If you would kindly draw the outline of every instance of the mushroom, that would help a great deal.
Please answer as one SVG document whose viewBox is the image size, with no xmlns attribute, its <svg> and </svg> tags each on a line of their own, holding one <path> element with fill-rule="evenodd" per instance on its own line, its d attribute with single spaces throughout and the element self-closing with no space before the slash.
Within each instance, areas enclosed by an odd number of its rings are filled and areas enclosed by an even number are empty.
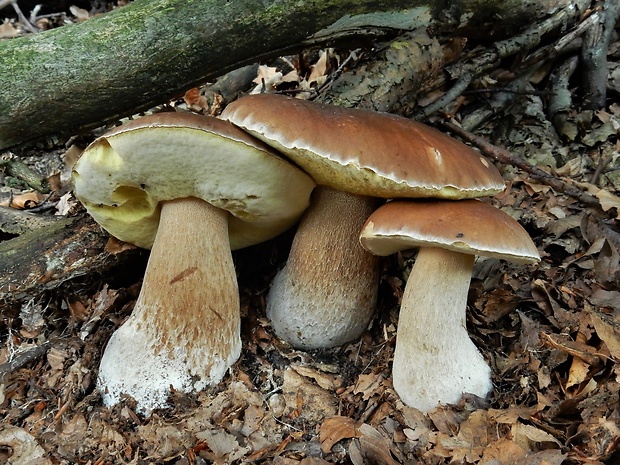
<svg viewBox="0 0 620 465">
<path fill-rule="evenodd" d="M 425 411 L 442 404 L 458 402 L 464 392 L 484 397 L 491 391 L 491 370 L 469 337 L 465 325 L 467 297 L 475 256 L 480 255 L 523 264 L 539 262 L 539 254 L 530 237 L 517 221 L 502 211 L 478 200 L 439 201 L 413 201 L 397 200 L 383 205 L 369 217 L 361 233 L 360 242 L 365 249 L 379 256 L 385 256 L 407 249 L 420 248 L 402 296 L 393 366 L 393 383 L 396 391 L 406 405 Z"/>
<path fill-rule="evenodd" d="M 283 153 L 313 177 L 319 185 L 313 195 L 312 204 L 299 225 L 286 266 L 276 275 L 267 298 L 267 313 L 276 334 L 296 347 L 307 349 L 333 347 L 355 339 L 366 329 L 374 311 L 379 279 L 378 260 L 360 247 L 358 237 L 365 219 L 379 204 L 377 198 L 420 197 L 464 198 L 496 194 L 504 189 L 504 183 L 496 168 L 471 148 L 429 127 L 398 116 L 362 110 L 354 110 L 270 94 L 260 94 L 242 98 L 228 105 L 221 116 Z"/>
<path fill-rule="evenodd" d="M 132 396 L 143 413 L 164 406 L 171 389 L 182 392 L 195 392 L 219 382 L 241 353 L 239 291 L 230 251 L 272 238 L 295 223 L 309 204 L 310 194 L 315 185 L 309 176 L 279 156 L 270 148 L 229 123 L 215 118 L 183 113 L 162 113 L 138 119 L 111 131 L 90 144 L 73 167 L 74 192 L 93 218 L 114 237 L 144 248 L 152 248 L 139 297 L 131 316 L 110 338 L 102 358 L 98 382 L 105 404 L 114 405 L 124 393 Z"/>
</svg>

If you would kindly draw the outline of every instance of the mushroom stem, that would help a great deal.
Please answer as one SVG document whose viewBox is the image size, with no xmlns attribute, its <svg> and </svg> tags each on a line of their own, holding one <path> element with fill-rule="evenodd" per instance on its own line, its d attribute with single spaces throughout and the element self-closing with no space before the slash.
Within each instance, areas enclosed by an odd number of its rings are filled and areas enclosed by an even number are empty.
<svg viewBox="0 0 620 465">
<path fill-rule="evenodd" d="M 464 393 L 471 393 L 484 398 L 492 388 L 490 368 L 467 334 L 465 321 L 467 297 L 475 256 L 439 248 L 423 247 L 419 252 L 405 288 L 400 312 L 393 368 L 393 380 L 394 388 L 405 404 L 426 412 L 441 403 L 457 403 Z"/>
<path fill-rule="evenodd" d="M 191 197 L 163 202 L 161 209 L 161 218 L 138 299 L 131 316 L 112 336 L 103 354 L 99 375 L 99 388 L 107 405 L 118 403 L 121 394 L 128 394 L 137 401 L 139 410 L 146 412 L 164 406 L 172 387 L 175 391 L 192 392 L 219 382 L 240 354 L 240 309 L 237 280 L 231 254 L 228 233 L 228 213 L 196 198 Z"/>
<path fill-rule="evenodd" d="M 367 218 L 377 206 L 377 200 L 371 197 L 360 196 L 321 186 L 315 189 L 311 206 L 306 212 L 297 230 L 286 265 L 274 278 L 267 300 L 267 314 L 277 335 L 296 347 L 306 349 L 334 347 L 355 339 L 366 329 L 374 311 L 377 296 L 379 276 L 378 258 L 363 249 L 359 243 L 359 233 Z"/>
</svg>

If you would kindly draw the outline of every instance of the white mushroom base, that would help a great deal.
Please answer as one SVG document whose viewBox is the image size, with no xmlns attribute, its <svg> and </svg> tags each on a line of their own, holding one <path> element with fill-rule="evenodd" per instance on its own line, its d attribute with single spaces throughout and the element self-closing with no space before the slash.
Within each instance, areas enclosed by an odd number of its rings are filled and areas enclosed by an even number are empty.
<svg viewBox="0 0 620 465">
<path fill-rule="evenodd" d="M 221 380 L 230 366 L 237 360 L 241 352 L 239 299 L 237 281 L 229 245 L 227 213 L 201 200 L 189 198 L 165 202 L 162 207 L 159 229 L 152 249 L 139 298 L 131 316 L 110 338 L 102 358 L 97 385 L 107 406 L 117 404 L 125 394 L 135 398 L 140 412 L 147 414 L 156 408 L 164 407 L 172 390 L 187 393 L 196 392 Z"/>
<path fill-rule="evenodd" d="M 474 256 L 437 248 L 423 248 L 419 252 L 405 288 L 400 312 L 393 368 L 393 380 L 394 388 L 405 404 L 423 411 L 431 410 L 439 404 L 457 403 L 464 393 L 470 393 L 484 398 L 492 389 L 491 370 L 469 337 L 466 328 L 466 309 L 468 292 L 474 260 Z"/>
<path fill-rule="evenodd" d="M 205 350 L 201 351 L 206 368 L 201 369 L 188 360 L 197 356 L 191 353 L 192 347 L 198 343 L 179 334 L 178 347 L 168 350 L 161 350 L 158 336 L 154 332 L 144 328 L 139 319 L 132 316 L 115 332 L 109 341 L 101 362 L 98 381 L 104 404 L 109 407 L 119 403 L 124 395 L 132 397 L 137 403 L 139 412 L 148 414 L 154 409 L 166 407 L 167 400 L 173 391 L 185 393 L 194 393 L 221 381 L 229 368 L 239 357 L 235 354 L 227 361 Z"/>
</svg>

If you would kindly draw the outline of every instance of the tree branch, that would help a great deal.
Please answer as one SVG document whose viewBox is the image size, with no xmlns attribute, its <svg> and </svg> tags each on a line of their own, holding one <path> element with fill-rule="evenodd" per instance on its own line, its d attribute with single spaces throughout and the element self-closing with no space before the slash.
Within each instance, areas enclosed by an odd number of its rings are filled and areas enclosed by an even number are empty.
<svg viewBox="0 0 620 465">
<path fill-rule="evenodd" d="M 477 147 L 486 155 L 503 164 L 514 166 L 529 174 L 533 178 L 554 189 L 576 199 L 586 206 L 600 209 L 601 205 L 597 198 L 578 189 L 559 178 L 553 176 L 539 168 L 512 154 L 506 149 L 494 145 L 482 138 L 466 131 L 454 123 L 446 121 L 442 124 L 451 131 Z"/>
</svg>

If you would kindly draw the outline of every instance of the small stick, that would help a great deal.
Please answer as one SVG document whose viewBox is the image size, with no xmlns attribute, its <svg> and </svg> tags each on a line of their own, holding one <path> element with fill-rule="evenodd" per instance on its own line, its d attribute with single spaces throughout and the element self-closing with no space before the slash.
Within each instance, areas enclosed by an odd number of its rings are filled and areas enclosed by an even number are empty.
<svg viewBox="0 0 620 465">
<path fill-rule="evenodd" d="M 22 12 L 18 5 L 16 0 L 12 0 L 11 3 L 19 19 L 26 29 L 32 33 L 38 33 L 39 29 L 30 22 L 25 16 Z"/>
<path fill-rule="evenodd" d="M 598 181 L 599 181 L 600 177 L 607 167 L 612 161 L 613 159 L 612 155 L 605 155 L 600 158 L 598 163 L 594 171 L 590 180 L 590 184 L 597 185 Z"/>
<path fill-rule="evenodd" d="M 472 81 L 474 77 L 472 73 L 466 72 L 461 74 L 453 86 L 439 98 L 419 111 L 414 117 L 414 119 L 419 120 L 425 119 L 437 111 L 445 107 L 461 95 L 465 91 Z"/>
<path fill-rule="evenodd" d="M 0 158 L 0 168 L 4 168 L 7 174 L 21 180 L 30 187 L 41 193 L 49 193 L 50 191 L 49 186 L 45 178 L 31 169 L 23 162 L 14 156 L 9 151 L 8 155 L 5 155 Z"/>
<path fill-rule="evenodd" d="M 469 62 L 455 64 L 448 67 L 446 72 L 457 82 L 441 98 L 429 105 L 420 112 L 413 117 L 419 120 L 429 116 L 434 112 L 444 107 L 463 93 L 473 79 L 496 67 L 500 60 L 509 56 L 528 51 L 539 45 L 544 35 L 563 26 L 567 22 L 568 18 L 576 14 L 577 10 L 573 4 L 567 7 L 559 10 L 541 23 L 535 25 L 519 35 L 496 43 L 491 47 L 472 57 Z"/>
<path fill-rule="evenodd" d="M 547 173 L 541 169 L 512 154 L 507 150 L 501 147 L 496 146 L 490 143 L 483 138 L 470 133 L 464 130 L 453 122 L 444 122 L 443 125 L 451 131 L 476 146 L 486 155 L 501 163 L 514 166 L 529 174 L 530 176 L 551 187 L 555 190 L 575 198 L 586 206 L 600 208 L 600 203 L 596 197 L 586 193 L 562 180 Z"/>
<path fill-rule="evenodd" d="M 0 381 L 1 383 L 6 375 L 45 355 L 51 347 L 51 342 L 48 341 L 38 346 L 27 350 L 19 354 L 13 358 L 11 360 L 0 365 Z"/>
</svg>

